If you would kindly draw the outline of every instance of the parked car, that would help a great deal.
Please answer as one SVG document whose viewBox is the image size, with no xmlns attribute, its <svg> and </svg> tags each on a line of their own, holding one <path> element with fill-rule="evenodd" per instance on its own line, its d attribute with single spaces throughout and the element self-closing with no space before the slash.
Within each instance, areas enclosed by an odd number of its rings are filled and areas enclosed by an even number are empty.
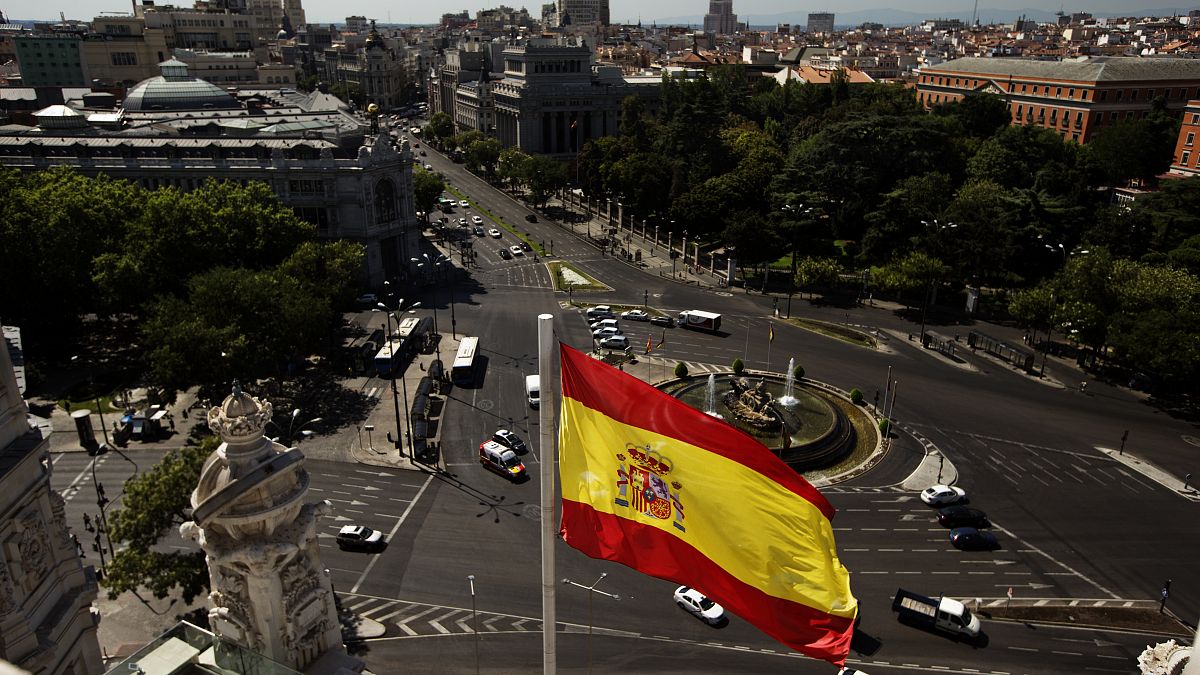
<svg viewBox="0 0 1200 675">
<path fill-rule="evenodd" d="M 645 311 L 637 309 L 632 309 L 621 313 L 620 318 L 635 321 L 649 321 L 649 316 Z"/>
<path fill-rule="evenodd" d="M 950 528 L 965 527 L 989 527 L 990 523 L 984 511 L 964 506 L 958 505 L 939 508 L 937 518 L 940 525 Z"/>
<path fill-rule="evenodd" d="M 719 605 L 695 589 L 685 586 L 680 586 L 674 592 L 673 596 L 676 604 L 682 609 L 696 616 L 710 625 L 717 625 L 725 618 L 724 609 Z"/>
<path fill-rule="evenodd" d="M 432 165 L 427 163 L 422 167 L 427 171 L 432 171 L 433 169 Z"/>
<path fill-rule="evenodd" d="M 629 348 L 629 343 L 627 337 L 623 335 L 614 335 L 601 339 L 599 343 L 602 348 L 611 349 L 618 349 L 623 350 Z"/>
<path fill-rule="evenodd" d="M 523 251 L 528 252 L 532 251 L 531 245 L 524 241 L 519 242 L 520 247 Z"/>
<path fill-rule="evenodd" d="M 470 207 L 470 203 L 469 201 L 464 199 L 459 201 L 459 206 L 463 208 L 468 208 Z"/>
<path fill-rule="evenodd" d="M 960 550 L 994 550 L 1000 547 L 996 536 L 990 532 L 982 531 L 972 527 L 962 527 L 951 530 L 949 537 L 950 543 Z"/>
<path fill-rule="evenodd" d="M 363 305 L 370 305 L 372 306 L 379 302 L 376 294 L 372 293 L 364 293 L 356 298 L 356 303 Z"/>
<path fill-rule="evenodd" d="M 607 327 L 619 328 L 619 321 L 614 318 L 608 318 L 606 319 L 600 319 L 589 324 L 589 328 L 594 331 Z"/>
<path fill-rule="evenodd" d="M 465 217 L 461 217 L 458 219 L 458 223 L 460 227 L 466 227 L 468 226 L 468 222 L 466 218 Z"/>
<path fill-rule="evenodd" d="M 521 247 L 517 245 L 510 246 L 511 253 L 515 256 L 524 256 L 524 252 Z"/>
<path fill-rule="evenodd" d="M 492 228 L 487 232 L 491 237 L 499 239 L 502 235 L 500 231 L 496 228 Z"/>
<path fill-rule="evenodd" d="M 476 225 L 482 225 L 484 221 L 482 217 L 476 215 L 472 217 L 472 223 Z"/>
<path fill-rule="evenodd" d="M 674 327 L 675 323 L 672 317 L 656 315 L 649 318 L 649 322 L 654 325 L 666 327 Z"/>
<path fill-rule="evenodd" d="M 593 337 L 597 339 L 601 339 L 617 335 L 621 335 L 622 331 L 618 327 L 610 326 L 604 326 L 593 331 Z"/>
<path fill-rule="evenodd" d="M 938 484 L 925 489 L 920 495 L 920 499 L 926 504 L 932 506 L 950 505 L 955 504 L 966 499 L 966 494 L 963 489 L 953 486 L 942 485 Z"/>
<path fill-rule="evenodd" d="M 523 454 L 528 451 L 526 445 L 522 439 L 514 433 L 505 429 L 501 429 L 493 434 L 492 440 L 501 444 L 519 454 Z"/>
<path fill-rule="evenodd" d="M 365 526 L 347 525 L 342 527 L 336 536 L 337 545 L 343 549 L 376 550 L 382 548 L 385 544 L 382 533 Z"/>
<path fill-rule="evenodd" d="M 474 227 L 474 234 L 477 236 L 484 236 L 485 232 L 482 226 L 478 225 Z"/>
<path fill-rule="evenodd" d="M 527 222 L 534 223 L 538 222 L 536 215 L 532 214 L 526 214 L 524 218 Z"/>
<path fill-rule="evenodd" d="M 591 322 L 601 319 L 608 318 L 615 318 L 615 314 L 608 305 L 597 305 L 586 310 L 586 316 L 590 323 Z"/>
<path fill-rule="evenodd" d="M 509 250 L 504 248 L 497 250 L 500 257 L 505 260 L 511 260 L 513 256 Z"/>
</svg>

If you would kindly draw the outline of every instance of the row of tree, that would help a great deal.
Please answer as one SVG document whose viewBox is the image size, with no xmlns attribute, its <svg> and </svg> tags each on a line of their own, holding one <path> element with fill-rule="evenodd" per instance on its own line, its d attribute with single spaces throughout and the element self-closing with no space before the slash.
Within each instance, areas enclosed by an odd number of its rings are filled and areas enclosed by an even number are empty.
<svg viewBox="0 0 1200 675">
<path fill-rule="evenodd" d="M 78 330 L 84 317 L 133 316 L 139 326 L 140 350 L 150 383 L 168 394 L 191 385 L 227 383 L 233 377 L 251 378 L 279 373 L 290 359 L 323 350 L 337 318 L 336 310 L 352 301 L 365 254 L 361 245 L 346 242 L 318 243 L 314 226 L 297 218 L 264 183 L 241 185 L 211 180 L 190 193 L 171 188 L 147 190 L 125 181 L 85 177 L 67 168 L 31 173 L 0 171 L 0 197 L 7 206 L 0 215 L 0 250 L 4 250 L 4 264 L 0 266 L 0 301 L 5 321 L 24 326 L 31 343 L 42 344 L 46 353 L 60 352 L 82 333 Z"/>
<path fill-rule="evenodd" d="M 985 93 L 924 111 L 911 89 L 885 84 L 851 85 L 842 77 L 825 86 L 748 77 L 743 69 L 721 66 L 691 81 L 664 78 L 662 100 L 652 109 L 635 96 L 624 101 L 619 134 L 587 142 L 574 167 L 583 191 L 619 201 L 636 217 L 695 236 L 708 248 L 732 247 L 742 265 L 769 265 L 784 256 L 799 287 L 828 287 L 841 275 L 868 269 L 876 291 L 920 298 L 920 290 L 941 285 L 952 291 L 971 286 L 1002 291 L 1026 289 L 1054 300 L 1053 308 L 1032 317 L 1015 300 L 1012 315 L 1029 326 L 1057 330 L 1093 350 L 1180 383 L 1178 360 L 1190 358 L 1187 330 L 1154 344 L 1150 335 L 1182 325 L 1154 312 L 1188 317 L 1196 300 L 1192 285 L 1200 268 L 1200 179 L 1170 181 L 1131 204 L 1114 203 L 1114 189 L 1135 180 L 1151 186 L 1170 165 L 1180 122 L 1158 98 L 1146 116 L 1107 124 L 1084 146 L 1041 126 L 1012 126 L 1006 102 Z M 472 168 L 513 188 L 533 190 L 537 183 L 517 150 L 503 149 L 474 131 L 454 137 L 451 119 L 434 117 L 429 128 L 441 142 L 463 149 Z M 1110 281 L 1129 268 L 1169 286 L 1160 299 L 1173 298 L 1167 308 L 1130 294 L 1138 284 Z M 1110 280 L 1101 302 L 1094 287 L 1080 284 L 1080 269 L 1110 269 L 1082 276 Z M 564 185 L 567 176 L 543 171 Z"/>
</svg>

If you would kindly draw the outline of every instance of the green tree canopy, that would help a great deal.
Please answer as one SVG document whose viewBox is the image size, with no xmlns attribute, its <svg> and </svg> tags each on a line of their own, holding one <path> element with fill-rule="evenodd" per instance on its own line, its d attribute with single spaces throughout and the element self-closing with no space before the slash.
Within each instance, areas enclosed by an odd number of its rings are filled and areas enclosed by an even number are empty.
<svg viewBox="0 0 1200 675">
<path fill-rule="evenodd" d="M 158 598 L 164 598 L 177 587 L 188 604 L 208 589 L 209 579 L 204 552 L 165 552 L 157 547 L 161 539 L 190 519 L 190 495 L 198 482 L 204 463 L 220 443 L 216 437 L 207 437 L 198 445 L 170 451 L 150 469 L 126 480 L 120 508 L 108 513 L 109 539 L 122 545 L 108 565 L 103 583 L 110 599 L 124 592 L 147 588 Z"/>
</svg>

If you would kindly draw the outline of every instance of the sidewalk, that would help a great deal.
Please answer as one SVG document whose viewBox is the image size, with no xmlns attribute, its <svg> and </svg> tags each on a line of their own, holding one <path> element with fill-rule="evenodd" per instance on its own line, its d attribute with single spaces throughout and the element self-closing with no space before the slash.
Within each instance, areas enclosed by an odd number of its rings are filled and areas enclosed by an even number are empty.
<svg viewBox="0 0 1200 675">
<path fill-rule="evenodd" d="M 616 213 L 611 220 L 603 212 L 593 213 L 590 218 L 577 205 L 565 203 L 558 197 L 552 197 L 547 203 L 547 208 L 559 208 L 575 214 L 585 214 L 581 222 L 567 222 L 551 219 L 553 223 L 577 236 L 579 240 L 594 246 L 602 255 L 609 256 L 643 270 L 677 282 L 712 288 L 721 287 L 717 276 L 710 274 L 708 268 L 691 269 L 682 256 L 673 260 L 669 256 L 666 233 L 659 231 L 659 241 L 655 243 L 653 229 L 647 227 L 645 232 L 634 225 L 636 229 L 623 228 L 618 230 L 615 248 L 602 246 L 609 229 L 616 227 Z M 675 234 L 671 242 L 672 248 L 679 250 L 680 235 Z M 695 247 L 689 244 L 687 261 L 693 261 Z"/>
</svg>

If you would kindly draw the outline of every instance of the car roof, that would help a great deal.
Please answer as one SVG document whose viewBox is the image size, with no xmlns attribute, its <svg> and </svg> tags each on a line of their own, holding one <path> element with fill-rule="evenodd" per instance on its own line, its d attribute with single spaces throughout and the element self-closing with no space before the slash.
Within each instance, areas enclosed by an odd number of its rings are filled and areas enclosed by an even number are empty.
<svg viewBox="0 0 1200 675">
<path fill-rule="evenodd" d="M 363 526 L 355 525 L 346 525 L 341 528 L 339 534 L 351 534 L 361 532 L 364 528 Z"/>
</svg>

